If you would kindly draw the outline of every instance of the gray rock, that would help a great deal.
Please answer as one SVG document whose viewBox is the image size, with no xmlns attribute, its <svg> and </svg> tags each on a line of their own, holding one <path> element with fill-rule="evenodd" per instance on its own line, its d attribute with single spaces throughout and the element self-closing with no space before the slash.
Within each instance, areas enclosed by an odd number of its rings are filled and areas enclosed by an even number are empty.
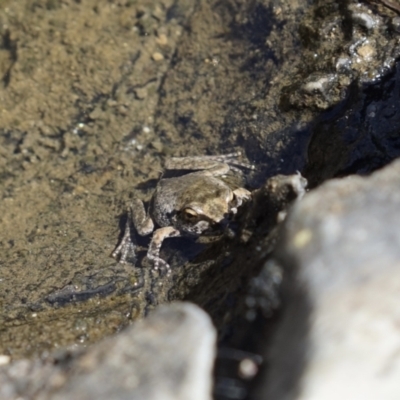
<svg viewBox="0 0 400 400">
<path fill-rule="evenodd" d="M 399 326 L 400 316 L 400 160 L 396 162 L 367 178 L 355 176 L 330 181 L 305 196 L 301 202 L 296 203 L 285 222 L 281 241 L 277 248 L 276 259 L 284 269 L 283 301 L 284 305 L 282 319 L 267 353 L 268 370 L 256 398 L 311 400 L 318 399 L 389 400 L 400 399 L 400 330 Z"/>
<path fill-rule="evenodd" d="M 174 303 L 159 307 L 147 318 L 136 323 L 128 329 L 95 345 L 84 352 L 76 352 L 62 357 L 53 355 L 47 361 L 33 360 L 21 360 L 0 368 L 0 398 L 5 399 L 23 398 L 50 399 L 91 399 L 202 400 L 211 399 L 212 381 L 211 377 L 215 354 L 216 332 L 208 315 L 195 305 L 188 303 Z"/>
</svg>

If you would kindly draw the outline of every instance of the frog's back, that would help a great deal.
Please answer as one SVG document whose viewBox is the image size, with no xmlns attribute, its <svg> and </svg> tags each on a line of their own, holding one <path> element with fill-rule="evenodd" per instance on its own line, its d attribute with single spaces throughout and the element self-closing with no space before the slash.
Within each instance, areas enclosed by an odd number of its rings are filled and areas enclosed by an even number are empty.
<svg viewBox="0 0 400 400">
<path fill-rule="evenodd" d="M 182 180 L 185 176 L 174 178 L 168 178 L 160 180 L 153 195 L 151 203 L 151 216 L 158 225 L 162 227 L 171 225 L 171 219 L 179 208 L 179 200 L 184 189 L 184 180 Z"/>
<path fill-rule="evenodd" d="M 162 227 L 171 225 L 171 220 L 175 214 L 193 202 L 201 203 L 205 203 L 211 198 L 221 196 L 221 192 L 229 190 L 228 186 L 218 178 L 213 177 L 200 173 L 192 173 L 178 177 L 163 179 L 158 183 L 157 187 L 152 199 L 152 216 L 156 223 Z"/>
</svg>

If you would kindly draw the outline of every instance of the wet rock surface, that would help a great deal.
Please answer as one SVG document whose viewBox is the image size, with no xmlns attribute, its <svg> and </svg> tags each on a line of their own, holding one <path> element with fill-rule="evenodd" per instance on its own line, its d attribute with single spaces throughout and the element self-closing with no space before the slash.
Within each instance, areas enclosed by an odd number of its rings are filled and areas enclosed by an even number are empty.
<svg viewBox="0 0 400 400">
<path fill-rule="evenodd" d="M 308 152 L 308 162 L 304 172 L 312 188 L 328 178 L 356 173 L 369 173 L 385 165 L 400 155 L 398 151 L 398 131 L 399 127 L 398 102 L 398 66 L 395 61 L 399 58 L 400 40 L 397 26 L 399 18 L 393 7 L 388 7 L 388 3 L 394 2 L 376 1 L 378 2 L 348 2 L 344 4 L 333 2 L 316 2 L 316 7 L 311 9 L 302 22 L 299 30 L 303 45 L 303 55 L 307 60 L 299 70 L 297 81 L 284 89 L 283 104 L 288 107 L 326 110 L 312 124 L 311 129 L 313 133 Z"/>
<path fill-rule="evenodd" d="M 254 398 L 295 399 L 323 399 L 350 398 L 355 399 L 398 398 L 400 394 L 398 384 L 400 370 L 398 321 L 400 314 L 398 299 L 400 276 L 399 230 L 400 216 L 398 212 L 400 197 L 400 161 L 396 162 L 367 178 L 351 177 L 331 181 L 305 196 L 303 200 L 295 204 L 284 225 L 281 240 L 274 257 L 284 270 L 283 298 L 284 304 L 279 326 L 267 352 L 268 371 L 260 382 L 262 388 Z"/>
<path fill-rule="evenodd" d="M 298 72 L 299 76 L 298 81 L 284 91 L 288 96 L 284 99 L 293 107 L 306 108 L 316 108 L 322 110 L 326 110 L 346 101 L 356 87 L 360 88 L 364 85 L 377 81 L 391 70 L 400 53 L 400 44 L 398 34 L 392 23 L 398 17 L 393 11 L 380 7 L 381 14 L 372 4 L 358 2 L 343 4 L 335 2 L 317 1 L 302 21 L 299 30 L 303 46 L 303 55 L 307 60 L 300 67 Z"/>
<path fill-rule="evenodd" d="M 88 351 L 62 352 L 45 360 L 19 360 L 7 367 L 0 367 L 0 395 L 2 399 L 28 398 L 47 399 L 68 399 L 72 398 L 87 399 L 163 399 L 206 400 L 211 399 L 211 390 L 212 386 L 211 375 L 215 354 L 216 332 L 208 315 L 197 306 L 187 303 L 175 303 L 161 306 L 146 319 L 127 329 L 122 333 L 97 344 Z"/>
</svg>

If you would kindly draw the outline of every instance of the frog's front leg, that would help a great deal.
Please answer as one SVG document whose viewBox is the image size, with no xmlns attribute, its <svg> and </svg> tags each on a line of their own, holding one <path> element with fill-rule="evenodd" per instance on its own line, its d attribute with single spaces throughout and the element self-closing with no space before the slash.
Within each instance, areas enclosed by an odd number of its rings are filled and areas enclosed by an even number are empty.
<svg viewBox="0 0 400 400">
<path fill-rule="evenodd" d="M 150 216 L 146 213 L 143 202 L 139 199 L 135 198 L 132 202 L 130 207 L 131 211 L 132 220 L 135 227 L 137 231 L 141 236 L 145 236 L 150 234 L 154 229 L 154 225 L 153 221 Z"/>
<path fill-rule="evenodd" d="M 160 266 L 164 269 L 167 270 L 167 274 L 170 274 L 170 267 L 168 263 L 159 257 L 161 245 L 166 238 L 180 236 L 180 232 L 176 229 L 171 226 L 167 227 L 160 228 L 153 232 L 152 239 L 149 246 L 147 254 L 148 259 L 153 262 L 154 266 L 153 267 L 154 270 L 158 270 Z"/>
<path fill-rule="evenodd" d="M 233 191 L 234 197 L 231 207 L 230 211 L 234 214 L 238 213 L 237 212 L 237 209 L 245 202 L 250 200 L 251 198 L 251 192 L 244 188 L 238 188 Z"/>
<path fill-rule="evenodd" d="M 132 241 L 131 224 L 131 220 L 135 228 L 140 235 L 143 236 L 150 234 L 154 228 L 154 224 L 152 220 L 146 213 L 143 202 L 138 199 L 134 199 L 131 204 L 128 211 L 129 215 L 125 227 L 125 231 L 122 239 L 120 243 L 114 251 L 113 250 L 112 256 L 115 258 L 119 258 L 119 262 L 126 263 L 129 255 L 135 256 L 136 252 L 136 244 Z"/>
</svg>

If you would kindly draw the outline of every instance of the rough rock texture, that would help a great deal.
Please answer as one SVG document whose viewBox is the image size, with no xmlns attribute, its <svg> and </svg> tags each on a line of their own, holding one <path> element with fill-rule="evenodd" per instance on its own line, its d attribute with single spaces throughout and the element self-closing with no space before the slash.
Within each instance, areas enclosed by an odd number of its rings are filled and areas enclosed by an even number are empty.
<svg viewBox="0 0 400 400">
<path fill-rule="evenodd" d="M 304 62 L 298 71 L 298 76 L 284 91 L 283 102 L 289 107 L 308 109 L 313 108 L 324 110 L 312 123 L 312 136 L 308 150 L 308 164 L 303 172 L 313 187 L 332 177 L 346 176 L 353 173 L 369 173 L 387 164 L 399 156 L 399 137 L 400 115 L 397 105 L 399 101 L 399 67 L 396 63 L 400 54 L 399 14 L 387 4 L 399 2 L 383 1 L 348 1 L 344 2 L 319 0 L 308 11 L 300 26 L 299 33 L 302 41 Z"/>
<path fill-rule="evenodd" d="M 313 107 L 325 110 L 337 105 L 352 93 L 351 84 L 361 89 L 363 85 L 378 81 L 393 68 L 396 58 L 400 55 L 399 37 L 398 32 L 393 24 L 396 13 L 383 7 L 378 10 L 372 4 L 349 1 L 345 3 L 335 1 L 317 0 L 309 11 L 301 23 L 299 31 L 303 46 L 303 55 L 306 61 L 300 66 L 297 78 L 286 92 L 288 96 L 286 100 L 293 107 Z"/>
<path fill-rule="evenodd" d="M 268 351 L 268 370 L 257 398 L 310 400 L 323 399 L 400 399 L 400 331 L 399 327 L 400 315 L 400 212 L 400 160 L 396 162 L 369 177 L 350 177 L 325 183 L 322 187 L 306 195 L 303 200 L 295 205 L 286 222 L 276 256 L 284 271 L 284 311 L 272 345 Z"/>
<path fill-rule="evenodd" d="M 0 367 L 0 398 L 4 400 L 18 398 L 55 399 L 88 399 L 187 400 L 211 400 L 211 375 L 215 352 L 216 332 L 207 314 L 195 305 L 188 303 L 175 303 L 168 306 L 161 306 L 146 319 L 138 322 L 118 335 L 103 341 L 92 347 L 85 353 L 76 352 L 58 357 L 54 356 L 46 361 L 34 360 L 19 360 L 8 366 Z"/>
</svg>

